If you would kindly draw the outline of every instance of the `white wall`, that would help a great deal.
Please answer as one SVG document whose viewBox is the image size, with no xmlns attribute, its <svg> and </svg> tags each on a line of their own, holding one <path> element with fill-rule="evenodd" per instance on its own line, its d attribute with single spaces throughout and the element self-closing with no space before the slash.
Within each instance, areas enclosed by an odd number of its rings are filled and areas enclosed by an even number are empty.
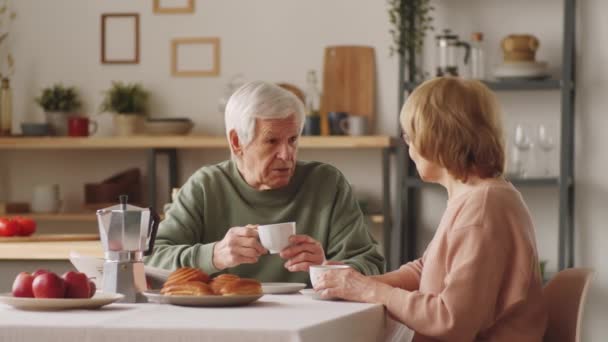
<svg viewBox="0 0 608 342">
<path fill-rule="evenodd" d="M 114 80 L 142 82 L 152 93 L 151 112 L 152 116 L 187 116 L 196 121 L 196 133 L 222 134 L 223 121 L 216 107 L 224 86 L 232 75 L 241 72 L 248 78 L 292 83 L 304 88 L 306 71 L 310 69 L 322 70 L 323 47 L 336 44 L 372 45 L 376 48 L 378 88 L 378 133 L 394 134 L 397 108 L 397 60 L 388 56 L 389 28 L 385 2 L 377 0 L 315 0 L 197 1 L 196 13 L 191 15 L 153 15 L 151 1 L 17 0 L 13 5 L 18 13 L 11 35 L 17 70 L 12 80 L 17 121 L 42 120 L 42 114 L 32 101 L 42 87 L 60 81 L 78 87 L 86 105 L 86 113 L 96 113 L 104 89 Z M 584 336 L 586 341 L 603 341 L 607 332 L 604 322 L 608 315 L 608 274 L 602 261 L 608 260 L 608 253 L 603 245 L 608 236 L 604 227 L 608 219 L 604 203 L 608 197 L 608 182 L 604 176 L 608 162 L 604 147 L 608 142 L 604 130 L 608 124 L 602 109 L 606 107 L 607 48 L 604 43 L 608 29 L 603 13 L 608 12 L 608 3 L 602 0 L 579 1 L 578 18 L 579 25 L 576 142 L 576 191 L 577 265 L 594 267 L 598 272 L 588 304 Z M 483 31 L 486 36 L 489 70 L 500 61 L 498 41 L 509 33 L 533 33 L 542 41 L 537 59 L 547 61 L 556 76 L 561 62 L 562 0 L 526 0 L 436 0 L 436 29 L 451 28 L 466 39 L 472 31 Z M 145 167 L 145 154 L 138 152 L 4 152 L 0 196 L 16 200 L 28 200 L 35 183 L 60 182 L 68 210 L 77 210 L 82 200 L 82 183 L 100 180 L 113 172 L 132 166 Z M 140 65 L 100 65 L 100 15 L 106 12 L 138 12 L 141 17 L 142 40 Z M 220 36 L 222 46 L 222 72 L 218 78 L 172 78 L 169 67 L 169 42 L 173 37 Z M 509 132 L 515 122 L 524 122 L 532 127 L 541 122 L 553 124 L 557 132 L 559 113 L 559 91 L 500 93 Z M 369 151 L 347 153 L 302 151 L 302 158 L 329 161 L 342 169 L 358 190 L 370 194 L 377 202 L 380 197 L 380 154 Z M 557 191 L 553 189 L 522 189 L 533 214 L 541 258 L 550 260 L 549 269 L 555 269 L 557 256 Z M 441 191 L 429 190 L 423 196 L 421 249 L 432 236 L 446 198 Z M 227 158 L 225 152 L 216 151 L 181 151 L 181 181 L 202 164 Z M 425 48 L 425 67 L 431 71 L 434 63 L 434 32 Z M 97 116 L 108 131 L 109 116 Z M 552 166 L 557 169 L 557 150 L 551 156 Z M 541 160 L 539 152 L 535 150 L 531 160 Z M 158 182 L 165 184 L 162 172 Z"/>
</svg>

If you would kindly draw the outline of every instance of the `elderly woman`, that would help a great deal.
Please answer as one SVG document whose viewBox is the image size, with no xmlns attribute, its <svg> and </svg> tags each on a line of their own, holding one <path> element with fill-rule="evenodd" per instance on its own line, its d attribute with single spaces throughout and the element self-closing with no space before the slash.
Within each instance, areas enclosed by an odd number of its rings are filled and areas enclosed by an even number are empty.
<svg viewBox="0 0 608 342">
<path fill-rule="evenodd" d="M 333 271 L 323 274 L 315 288 L 323 297 L 335 296 L 350 300 L 384 304 L 392 316 L 416 332 L 414 341 L 438 340 L 455 341 L 541 341 L 546 326 L 546 313 L 541 301 L 542 282 L 539 271 L 533 224 L 528 210 L 520 194 L 503 176 L 505 159 L 501 123 L 497 103 L 491 91 L 480 82 L 453 78 L 437 78 L 424 83 L 413 92 L 405 104 L 401 113 L 403 137 L 422 180 L 440 184 L 447 190 L 448 197 L 447 206 L 434 237 L 421 258 L 406 264 L 399 269 L 381 276 L 365 277 L 355 270 Z"/>
<path fill-rule="evenodd" d="M 383 273 L 385 260 L 377 251 L 377 245 L 370 235 L 363 216 L 352 190 L 345 178 L 336 168 L 323 163 L 297 161 L 298 143 L 304 120 L 304 105 L 291 93 L 273 84 L 262 82 L 252 82 L 242 86 L 231 97 L 226 108 L 225 123 L 232 159 L 215 165 L 205 166 L 195 172 L 179 191 L 177 197 L 159 227 L 153 255 L 145 260 L 147 264 L 168 269 L 183 267 L 197 267 L 210 274 L 222 271 L 267 282 L 308 282 L 308 266 L 340 261 L 347 264 L 367 275 Z M 270 255 L 258 240 L 257 225 L 296 221 L 296 234 L 290 238 L 291 245 L 276 255 Z"/>
</svg>

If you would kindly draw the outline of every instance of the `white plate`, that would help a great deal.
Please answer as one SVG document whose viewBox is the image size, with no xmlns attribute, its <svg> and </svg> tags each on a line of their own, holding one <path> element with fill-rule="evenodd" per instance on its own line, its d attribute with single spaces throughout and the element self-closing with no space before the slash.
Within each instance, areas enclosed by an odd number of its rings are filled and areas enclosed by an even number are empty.
<svg viewBox="0 0 608 342">
<path fill-rule="evenodd" d="M 546 62 L 506 62 L 497 66 L 494 71 L 494 77 L 501 79 L 540 79 L 548 77 L 547 64 Z"/>
<path fill-rule="evenodd" d="M 10 293 L 4 293 L 0 294 L 0 303 L 7 304 L 15 308 L 25 310 L 37 310 L 44 311 L 75 309 L 96 309 L 122 299 L 125 295 L 114 293 L 108 293 L 98 292 L 91 298 L 82 299 L 70 298 L 29 298 L 15 297 Z"/>
<path fill-rule="evenodd" d="M 286 294 L 295 293 L 305 288 L 307 284 L 303 283 L 283 283 L 276 282 L 272 283 L 262 283 L 263 294 Z"/>
<path fill-rule="evenodd" d="M 155 290 L 151 291 L 145 291 L 143 294 L 148 298 L 150 302 L 162 304 L 169 304 L 185 306 L 205 306 L 209 307 L 228 306 L 240 306 L 249 304 L 256 301 L 263 296 L 263 294 L 255 295 L 246 295 L 224 296 L 215 295 L 199 296 L 167 296 L 159 293 L 160 290 Z"/>
</svg>

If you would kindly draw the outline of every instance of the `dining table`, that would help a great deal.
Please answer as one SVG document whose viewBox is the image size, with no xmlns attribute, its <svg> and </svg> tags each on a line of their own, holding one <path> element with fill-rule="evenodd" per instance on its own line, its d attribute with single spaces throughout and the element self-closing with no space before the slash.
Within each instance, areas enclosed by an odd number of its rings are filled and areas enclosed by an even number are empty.
<svg viewBox="0 0 608 342">
<path fill-rule="evenodd" d="M 17 309 L 5 304 L 0 304 L 0 342 L 71 342 L 147 342 L 174 341 L 178 342 L 235 341 L 258 341 L 262 342 L 287 341 L 300 342 L 317 341 L 378 341 L 405 342 L 411 339 L 412 331 L 391 319 L 382 305 L 335 300 L 321 300 L 310 291 L 291 294 L 266 294 L 249 305 L 230 307 L 195 307 L 153 303 L 115 303 L 93 310 L 30 311 Z"/>
</svg>

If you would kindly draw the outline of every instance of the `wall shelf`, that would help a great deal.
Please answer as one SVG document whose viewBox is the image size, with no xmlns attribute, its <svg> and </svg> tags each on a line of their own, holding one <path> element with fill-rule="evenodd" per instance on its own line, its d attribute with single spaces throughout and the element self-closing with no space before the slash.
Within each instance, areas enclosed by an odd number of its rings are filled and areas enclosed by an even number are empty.
<svg viewBox="0 0 608 342">
<path fill-rule="evenodd" d="M 84 138 L 62 137 L 0 137 L 0 149 L 9 150 L 17 149 L 22 150 L 27 149 L 34 150 L 51 149 L 74 150 L 105 149 L 181 149 L 214 148 L 222 149 L 228 147 L 227 141 L 224 136 L 137 136 L 133 137 L 90 137 Z M 373 148 L 387 148 L 395 145 L 396 141 L 395 137 L 384 136 L 316 136 L 314 137 L 301 137 L 299 147 L 306 149 L 350 149 Z"/>
<path fill-rule="evenodd" d="M 506 80 L 502 81 L 496 80 L 483 80 L 482 82 L 486 84 L 490 89 L 497 91 L 507 91 L 540 90 L 559 90 L 562 86 L 562 81 L 553 79 L 539 80 L 519 80 L 515 79 L 513 80 Z M 417 87 L 421 82 L 404 82 L 404 90 L 411 91 Z"/>
</svg>

